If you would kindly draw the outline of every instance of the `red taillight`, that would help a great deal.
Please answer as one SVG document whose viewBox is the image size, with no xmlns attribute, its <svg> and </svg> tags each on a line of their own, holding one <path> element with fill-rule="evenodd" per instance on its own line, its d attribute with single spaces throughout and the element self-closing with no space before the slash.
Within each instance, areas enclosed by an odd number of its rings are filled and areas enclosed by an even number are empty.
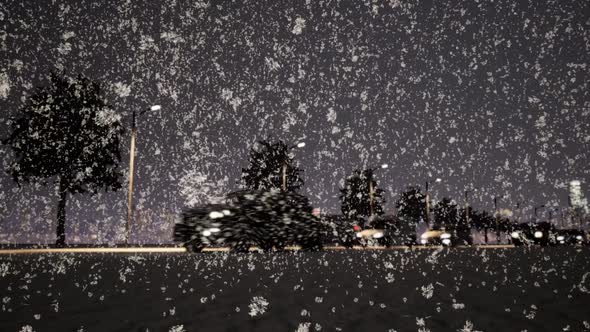
<svg viewBox="0 0 590 332">
<path fill-rule="evenodd" d="M 356 225 L 354 225 L 353 228 L 354 231 L 358 231 L 361 229 Z"/>
</svg>

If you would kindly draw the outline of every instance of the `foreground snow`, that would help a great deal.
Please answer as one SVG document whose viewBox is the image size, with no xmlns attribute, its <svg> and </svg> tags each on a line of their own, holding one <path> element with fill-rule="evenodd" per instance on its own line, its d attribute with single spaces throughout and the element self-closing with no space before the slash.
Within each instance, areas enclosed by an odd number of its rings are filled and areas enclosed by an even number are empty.
<svg viewBox="0 0 590 332">
<path fill-rule="evenodd" d="M 450 250 L 386 251 L 357 251 L 237 255 L 225 253 L 128 255 L 114 254 L 79 255 L 73 254 L 0 256 L 0 331 L 6 331 L 240 331 L 254 330 L 283 331 L 582 331 L 590 329 L 586 306 L 590 301 L 590 252 L 589 248 L 469 249 Z"/>
</svg>

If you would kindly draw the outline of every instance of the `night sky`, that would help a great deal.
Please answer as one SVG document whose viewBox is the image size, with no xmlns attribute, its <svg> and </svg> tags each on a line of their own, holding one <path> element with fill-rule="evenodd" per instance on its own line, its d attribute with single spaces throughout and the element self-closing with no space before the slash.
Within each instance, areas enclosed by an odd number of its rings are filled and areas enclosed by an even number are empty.
<svg viewBox="0 0 590 332">
<path fill-rule="evenodd" d="M 248 151 L 257 140 L 269 137 L 290 142 L 306 141 L 307 147 L 294 151 L 306 181 L 303 191 L 315 205 L 330 213 L 339 212 L 338 190 L 344 177 L 357 168 L 389 163 L 389 169 L 377 171 L 378 182 L 385 190 L 386 212 L 393 213 L 394 202 L 404 187 L 439 177 L 444 181 L 431 187 L 434 199 L 450 196 L 462 205 L 464 189 L 481 188 L 471 195 L 475 208 L 493 210 L 493 195 L 506 195 L 498 205 L 512 209 L 522 200 L 526 219 L 532 215 L 532 207 L 543 204 L 567 207 L 567 182 L 577 178 L 588 196 L 590 152 L 590 2 L 586 1 L 317 1 L 152 1 L 141 4 L 129 1 L 7 1 L 0 2 L 0 137 L 8 135 L 8 123 L 37 85 L 45 85 L 50 70 L 63 70 L 70 75 L 83 74 L 103 83 L 108 104 L 130 125 L 130 110 L 143 110 L 154 104 L 162 105 L 161 111 L 145 113 L 138 121 L 135 188 L 135 209 L 145 216 L 144 233 L 137 241 L 167 233 L 170 217 L 190 203 L 201 203 L 239 188 L 240 169 L 247 166 Z M 57 197 L 52 187 L 18 186 L 4 172 L 0 179 L 0 241 L 51 240 L 55 232 Z M 126 189 L 115 193 L 69 197 L 68 206 L 68 241 L 80 232 L 80 241 L 87 241 L 88 234 L 100 232 L 99 240 L 112 239 L 126 219 Z M 7 148 L 0 146 L 3 168 L 14 158 Z M 128 170 L 128 138 L 122 147 L 122 168 Z"/>
</svg>

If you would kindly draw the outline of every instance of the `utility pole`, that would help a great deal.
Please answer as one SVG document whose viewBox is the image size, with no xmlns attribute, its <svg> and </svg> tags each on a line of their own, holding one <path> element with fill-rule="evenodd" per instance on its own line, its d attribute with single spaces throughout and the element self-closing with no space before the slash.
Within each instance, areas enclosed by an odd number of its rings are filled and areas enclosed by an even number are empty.
<svg viewBox="0 0 590 332">
<path fill-rule="evenodd" d="M 522 223 L 522 216 L 523 218 L 522 211 L 522 203 L 524 202 L 520 201 L 518 202 L 517 203 L 516 208 L 519 212 L 518 217 L 518 223 Z"/>
<path fill-rule="evenodd" d="M 134 165 L 135 146 L 136 134 L 136 113 L 134 109 L 132 116 L 132 125 L 131 134 L 130 153 L 129 172 L 128 189 L 128 202 L 126 230 L 125 240 L 126 244 L 129 244 L 131 228 L 131 222 L 133 213 L 132 204 L 133 185 Z M 153 105 L 149 110 L 156 111 L 161 109 L 161 105 Z M 147 110 L 140 111 L 140 115 L 147 111 Z"/>
<path fill-rule="evenodd" d="M 426 181 L 425 186 L 426 194 L 425 192 L 426 206 L 426 221 L 428 229 L 430 229 L 431 228 L 430 223 L 430 204 L 429 185 L 429 181 Z M 442 181 L 440 178 L 436 178 L 435 182 L 438 183 Z"/>
<path fill-rule="evenodd" d="M 388 168 L 388 164 L 382 164 L 381 166 L 377 167 L 373 167 L 368 169 L 368 187 L 370 204 L 369 208 L 369 218 L 372 218 L 374 213 L 374 196 L 373 177 L 373 172 L 380 168 L 384 169 Z"/>
<path fill-rule="evenodd" d="M 431 228 L 430 223 L 430 205 L 429 186 L 429 182 L 427 181 L 426 180 L 425 187 L 426 213 L 426 222 L 428 231 Z"/>
<path fill-rule="evenodd" d="M 132 214 L 132 195 L 133 185 L 134 163 L 135 146 L 136 132 L 136 112 L 133 110 L 132 121 L 131 137 L 130 150 L 129 173 L 128 190 L 128 200 L 127 219 L 125 241 L 129 245 Z"/>
<path fill-rule="evenodd" d="M 369 189 L 370 207 L 369 216 L 370 218 L 373 216 L 374 206 L 373 189 L 374 191 L 372 180 L 372 171 L 370 171 L 369 176 Z"/>
<path fill-rule="evenodd" d="M 477 189 L 474 189 L 470 190 L 466 190 L 464 191 L 465 207 L 465 218 L 468 229 L 471 230 L 472 227 L 470 223 L 469 212 L 469 206 L 468 193 L 475 191 L 477 191 Z M 487 230 L 485 234 L 486 238 L 486 244 L 487 242 Z"/>
<path fill-rule="evenodd" d="M 494 196 L 493 199 L 494 203 L 495 219 L 496 237 L 497 243 L 501 243 L 500 239 L 500 235 L 499 222 L 500 214 L 497 207 L 497 202 L 498 196 Z M 499 197 L 502 198 L 503 196 Z"/>
<path fill-rule="evenodd" d="M 478 189 L 473 189 L 471 190 L 466 190 L 464 191 L 465 207 L 465 214 L 466 222 L 469 228 L 471 229 L 471 227 L 469 217 L 469 208 L 468 193 L 472 192 L 477 190 Z"/>
<path fill-rule="evenodd" d="M 283 160 L 282 167 L 282 192 L 286 193 L 287 185 L 287 178 L 286 173 L 288 165 L 287 164 L 287 155 L 285 155 Z M 299 142 L 299 143 L 289 146 L 286 153 L 288 154 L 292 149 L 297 148 L 301 148 L 305 147 L 305 142 Z"/>
<path fill-rule="evenodd" d="M 544 203 L 543 205 L 537 206 L 536 205 L 534 209 L 535 223 L 539 222 L 538 221 L 538 215 L 537 213 L 538 209 L 543 208 L 545 207 Z"/>
<path fill-rule="evenodd" d="M 282 191 L 285 192 L 286 192 L 286 174 L 287 164 L 286 160 L 283 161 L 282 170 Z"/>
</svg>

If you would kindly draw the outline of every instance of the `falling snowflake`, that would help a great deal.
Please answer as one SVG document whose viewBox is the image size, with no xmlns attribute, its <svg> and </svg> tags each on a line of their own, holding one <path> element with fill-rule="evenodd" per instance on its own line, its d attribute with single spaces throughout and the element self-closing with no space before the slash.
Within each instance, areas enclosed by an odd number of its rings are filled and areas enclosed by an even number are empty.
<svg viewBox="0 0 590 332">
<path fill-rule="evenodd" d="M 431 284 L 430 284 L 426 286 L 422 286 L 421 289 L 422 294 L 426 299 L 430 299 L 433 295 L 434 290 L 434 286 Z"/>
<path fill-rule="evenodd" d="M 311 323 L 309 322 L 302 322 L 304 323 L 300 323 L 295 331 L 296 332 L 308 332 L 310 331 Z"/>
<path fill-rule="evenodd" d="M 131 93 L 131 87 L 121 82 L 118 82 L 114 84 L 114 90 L 116 94 L 120 97 L 128 97 Z"/>
<path fill-rule="evenodd" d="M 464 326 L 463 328 L 458 330 L 458 332 L 481 332 L 483 331 L 475 330 L 473 325 L 470 321 L 466 321 Z"/>
<path fill-rule="evenodd" d="M 167 332 L 186 332 L 186 330 L 185 330 L 183 325 L 178 325 L 170 327 L 169 331 Z"/>
<path fill-rule="evenodd" d="M 302 32 L 305 27 L 305 23 L 306 23 L 305 19 L 299 17 L 295 19 L 295 23 L 293 29 L 292 28 L 292 33 L 298 35 L 302 33 Z"/>
<path fill-rule="evenodd" d="M 268 304 L 269 304 L 267 300 L 263 297 L 257 296 L 252 298 L 250 305 L 249 303 L 249 308 L 250 310 L 249 315 L 253 317 L 258 316 L 264 314 L 267 310 Z"/>
<path fill-rule="evenodd" d="M 6 73 L 2 72 L 1 74 L 0 72 L 0 99 L 7 99 L 10 91 L 10 83 L 8 75 Z"/>
</svg>

